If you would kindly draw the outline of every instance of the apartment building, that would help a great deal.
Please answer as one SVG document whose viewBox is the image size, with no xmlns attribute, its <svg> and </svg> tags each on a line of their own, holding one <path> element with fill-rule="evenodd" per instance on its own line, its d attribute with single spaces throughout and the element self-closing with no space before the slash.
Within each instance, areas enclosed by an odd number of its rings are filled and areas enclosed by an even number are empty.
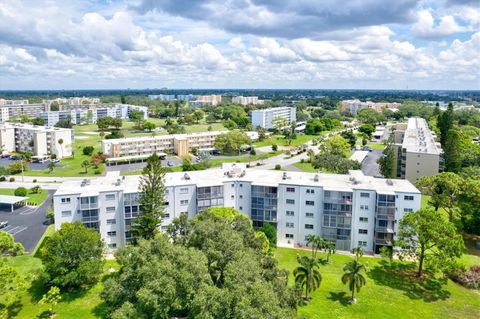
<svg viewBox="0 0 480 319">
<path fill-rule="evenodd" d="M 18 105 L 27 104 L 30 102 L 27 100 L 12 100 L 0 99 L 0 106 L 9 105 Z"/>
<path fill-rule="evenodd" d="M 172 95 L 161 94 L 157 95 L 148 95 L 149 99 L 152 100 L 159 100 L 165 102 L 175 101 L 176 100 L 175 95 Z"/>
<path fill-rule="evenodd" d="M 296 108 L 292 107 L 278 107 L 274 108 L 271 108 L 259 110 L 255 110 L 251 112 L 251 120 L 253 128 L 261 127 L 267 129 L 271 129 L 275 128 L 275 119 L 280 118 L 286 119 L 289 125 L 296 121 Z"/>
<path fill-rule="evenodd" d="M 397 125 L 394 132 L 395 142 L 397 146 L 396 157 L 397 155 L 397 177 L 406 179 L 413 183 L 417 181 L 423 176 L 432 176 L 440 172 L 443 168 L 442 150 L 440 144 L 436 140 L 436 134 L 429 129 L 428 124 L 424 118 L 409 118 L 407 123 Z"/>
<path fill-rule="evenodd" d="M 252 105 L 264 104 L 264 100 L 258 99 L 258 96 L 234 96 L 236 97 L 232 97 L 232 103 L 240 104 L 243 105 L 247 105 L 251 104 Z"/>
<path fill-rule="evenodd" d="M 222 95 L 197 95 L 195 100 L 189 101 L 189 106 L 193 107 L 210 106 L 215 106 L 221 103 L 222 99 Z"/>
<path fill-rule="evenodd" d="M 150 136 L 123 138 L 118 139 L 102 140 L 102 151 L 108 158 L 110 162 L 134 159 L 145 158 L 155 153 L 173 153 L 182 156 L 188 155 L 192 148 L 196 148 L 200 150 L 213 150 L 216 137 L 224 132 L 218 131 L 196 133 Z"/>
<path fill-rule="evenodd" d="M 1 119 L 0 117 L 1 122 L 5 122 L 11 120 L 17 120 L 26 115 L 29 118 L 33 118 L 38 117 L 41 112 L 49 111 L 49 103 L 37 103 L 29 104 L 28 101 L 26 100 L 20 100 L 20 102 L 26 102 L 28 103 L 17 103 L 17 99 L 12 101 L 16 103 L 7 103 L 3 105 L 0 104 L 0 111 Z M 8 102 L 9 100 L 5 100 Z"/>
<path fill-rule="evenodd" d="M 72 105 L 68 104 L 60 107 L 61 111 L 49 111 L 40 113 L 39 116 L 44 120 L 46 125 L 53 126 L 61 120 L 65 120 L 70 119 L 72 124 L 90 124 L 95 123 L 99 119 L 107 116 L 124 119 L 128 119 L 131 112 L 134 110 L 140 111 L 143 115 L 144 120 L 148 118 L 148 107 L 142 106 L 124 104 L 90 105 Z"/>
<path fill-rule="evenodd" d="M 72 155 L 73 130 L 69 129 L 29 125 L 31 124 L 16 124 L 4 123 L 0 125 L 0 144 L 2 148 L 2 153 L 23 152 L 32 152 L 34 158 L 43 158 L 50 157 L 53 153 L 59 158 L 67 157 Z"/>
<path fill-rule="evenodd" d="M 366 101 L 364 102 L 357 99 L 352 100 L 345 100 L 341 102 L 341 112 L 347 112 L 353 115 L 357 115 L 359 111 L 363 109 L 368 108 L 372 109 L 380 113 L 383 109 L 389 109 L 393 111 L 397 111 L 401 104 L 395 102 L 391 103 L 385 102 L 376 102 Z"/>
<path fill-rule="evenodd" d="M 278 244 L 283 246 L 306 245 L 306 235 L 315 234 L 335 242 L 338 250 L 349 250 L 360 245 L 368 252 L 378 252 L 382 246 L 391 246 L 400 220 L 406 212 L 418 210 L 421 204 L 421 194 L 409 181 L 381 179 L 363 175 L 361 171 L 353 171 L 345 175 L 246 169 L 244 164 L 226 164 L 221 168 L 202 171 L 166 173 L 165 217 L 161 226 L 162 230 L 184 211 L 191 218 L 206 208 L 215 206 L 232 207 L 248 215 L 252 220 L 255 227 L 260 227 L 265 223 L 271 223 L 277 230 Z M 139 176 L 120 176 L 114 172 L 109 172 L 106 176 L 90 180 L 65 181 L 54 195 L 55 226 L 58 230 L 62 223 L 79 221 L 99 231 L 102 238 L 111 249 L 123 246 L 132 239 L 131 226 L 140 214 L 139 199 Z"/>
</svg>

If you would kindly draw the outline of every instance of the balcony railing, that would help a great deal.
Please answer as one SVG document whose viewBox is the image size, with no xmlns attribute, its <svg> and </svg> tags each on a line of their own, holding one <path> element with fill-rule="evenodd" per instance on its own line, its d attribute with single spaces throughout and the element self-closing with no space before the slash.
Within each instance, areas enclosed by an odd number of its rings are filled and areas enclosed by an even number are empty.
<svg viewBox="0 0 480 319">
<path fill-rule="evenodd" d="M 375 241 L 376 244 L 385 245 L 392 245 L 392 241 L 389 239 L 380 239 L 376 238 Z"/>
<path fill-rule="evenodd" d="M 375 231 L 380 232 L 386 233 L 390 233 L 392 234 L 394 233 L 393 226 L 376 226 L 375 229 Z"/>
</svg>

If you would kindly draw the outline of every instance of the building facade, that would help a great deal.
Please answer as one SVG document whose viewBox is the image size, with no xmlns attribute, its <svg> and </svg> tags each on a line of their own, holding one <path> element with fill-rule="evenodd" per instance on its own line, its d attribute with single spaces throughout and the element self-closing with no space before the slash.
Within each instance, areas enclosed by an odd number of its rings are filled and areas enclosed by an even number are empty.
<svg viewBox="0 0 480 319">
<path fill-rule="evenodd" d="M 305 173 L 301 172 L 283 172 L 271 170 L 249 170 L 240 164 L 224 164 L 223 168 L 202 171 L 166 173 L 165 214 L 161 227 L 161 231 L 183 212 L 192 218 L 208 207 L 232 207 L 249 216 L 257 228 L 268 222 L 277 229 L 278 244 L 287 246 L 306 245 L 306 236 L 316 234 L 328 240 L 334 241 L 338 250 L 349 250 L 360 245 L 368 252 L 378 252 L 383 245 L 391 247 L 399 221 L 406 212 L 418 210 L 421 204 L 421 194 L 409 181 L 380 179 L 364 175 L 359 171 L 352 171 L 346 175 Z M 141 210 L 138 201 L 139 176 L 120 177 L 116 172 L 108 172 L 107 176 L 89 180 L 65 181 L 54 195 L 55 226 L 58 230 L 62 223 L 79 221 L 98 230 L 108 246 L 112 249 L 126 245 L 132 238 L 131 227 Z"/>
<path fill-rule="evenodd" d="M 271 129 L 275 128 L 275 119 L 282 118 L 287 120 L 289 125 L 296 121 L 296 108 L 292 107 L 278 107 L 276 108 L 272 108 L 259 110 L 255 110 L 251 112 L 251 118 L 252 126 L 255 128 L 259 127 L 267 129 Z"/>
<path fill-rule="evenodd" d="M 248 104 L 254 105 L 263 104 L 264 102 L 264 100 L 259 100 L 257 96 L 234 96 L 236 97 L 232 97 L 232 103 L 234 103 L 244 105 L 250 105 Z"/>
<path fill-rule="evenodd" d="M 14 152 L 31 152 L 34 158 L 44 158 L 49 157 L 54 154 L 59 158 L 72 156 L 73 130 L 69 129 L 40 126 L 36 126 L 28 124 L 16 124 L 4 123 L 0 125 L 0 144 L 2 148 L 2 154 L 6 154 Z"/>
<path fill-rule="evenodd" d="M 432 176 L 442 171 L 443 165 L 442 150 L 440 144 L 436 140 L 436 135 L 429 129 L 428 124 L 424 118 L 409 118 L 408 123 L 397 125 L 396 129 L 394 132 L 395 142 L 397 146 L 396 150 L 397 164 L 396 171 L 397 177 L 406 179 L 413 183 L 417 182 L 422 176 Z"/>
</svg>

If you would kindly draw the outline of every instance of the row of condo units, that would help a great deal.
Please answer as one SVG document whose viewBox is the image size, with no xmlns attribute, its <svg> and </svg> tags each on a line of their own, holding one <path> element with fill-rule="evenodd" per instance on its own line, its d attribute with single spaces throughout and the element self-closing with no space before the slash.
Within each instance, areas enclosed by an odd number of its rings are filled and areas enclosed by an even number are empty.
<svg viewBox="0 0 480 319">
<path fill-rule="evenodd" d="M 368 108 L 372 109 L 380 113 L 383 109 L 389 109 L 393 111 L 397 111 L 401 104 L 396 102 L 388 103 L 390 102 L 376 102 L 366 101 L 364 102 L 357 99 L 352 100 L 345 100 L 341 102 L 341 112 L 347 112 L 353 115 L 357 115 L 358 112 L 363 109 Z"/>
<path fill-rule="evenodd" d="M 210 151 L 214 150 L 215 141 L 217 137 L 226 131 L 210 131 L 197 133 L 148 136 L 121 138 L 117 139 L 102 140 L 102 151 L 107 157 L 107 162 L 119 162 L 145 158 L 155 153 L 163 155 L 168 154 L 175 154 L 179 156 L 184 156 L 189 154 L 194 148 L 200 151 Z M 244 132 L 253 140 L 258 139 L 258 132 Z"/>
<path fill-rule="evenodd" d="M 290 125 L 296 121 L 296 107 L 278 107 L 274 108 L 255 110 L 250 113 L 252 126 L 255 128 L 259 127 L 267 129 L 271 129 L 276 128 L 276 121 L 279 119 L 286 120 L 286 124 Z"/>
<path fill-rule="evenodd" d="M 435 133 L 429 129 L 427 121 L 422 118 L 409 118 L 407 123 L 397 124 L 393 133 L 397 147 L 396 149 L 397 165 L 396 169 L 397 177 L 407 179 L 412 182 L 416 182 L 423 176 L 433 176 L 443 169 L 443 162 L 441 144 L 437 142 Z"/>
<path fill-rule="evenodd" d="M 160 228 L 162 232 L 175 218 L 186 212 L 191 219 L 207 207 L 232 207 L 249 216 L 257 228 L 268 222 L 276 228 L 279 245 L 306 245 L 306 236 L 316 234 L 327 240 L 334 241 L 338 250 L 349 250 L 360 245 L 368 252 L 379 252 L 381 247 L 392 246 L 400 219 L 408 212 L 418 210 L 421 205 L 421 194 L 408 180 L 391 180 L 366 176 L 360 171 L 353 171 L 345 175 L 246 169 L 244 164 L 226 164 L 221 168 L 202 171 L 166 173 L 165 214 Z M 99 231 L 102 238 L 111 249 L 123 246 L 132 240 L 132 226 L 141 214 L 139 176 L 120 176 L 114 172 L 109 172 L 106 176 L 90 180 L 65 181 L 54 195 L 55 228 L 59 229 L 63 223 L 78 221 Z"/>
<path fill-rule="evenodd" d="M 6 154 L 16 152 L 31 152 L 34 158 L 42 159 L 47 158 L 54 154 L 59 158 L 67 157 L 72 155 L 73 130 L 69 129 L 40 126 L 36 126 L 28 124 L 0 123 L 0 144 L 2 148 L 2 154 Z"/>
<path fill-rule="evenodd" d="M 148 119 L 148 107 L 142 106 L 123 104 L 109 104 L 87 105 L 73 105 L 70 104 L 66 105 L 61 105 L 59 111 L 40 112 L 39 117 L 43 119 L 48 126 L 53 126 L 62 120 L 69 120 L 73 124 L 90 124 L 95 123 L 99 119 L 107 116 L 116 118 L 127 119 L 133 110 L 139 111 L 144 119 Z"/>
<path fill-rule="evenodd" d="M 18 120 L 25 116 L 29 118 L 36 118 L 41 112 L 49 111 L 49 103 L 44 102 L 40 103 L 31 103 L 27 100 L 6 100 L 0 99 L 0 122 L 4 122 L 12 120 Z"/>
<path fill-rule="evenodd" d="M 56 102 L 60 105 L 82 105 L 95 104 L 99 104 L 100 102 L 100 98 L 92 97 L 73 97 L 65 98 L 61 97 L 63 98 L 57 98 L 48 100 L 44 100 L 44 102 L 46 102 L 51 103 Z"/>
</svg>

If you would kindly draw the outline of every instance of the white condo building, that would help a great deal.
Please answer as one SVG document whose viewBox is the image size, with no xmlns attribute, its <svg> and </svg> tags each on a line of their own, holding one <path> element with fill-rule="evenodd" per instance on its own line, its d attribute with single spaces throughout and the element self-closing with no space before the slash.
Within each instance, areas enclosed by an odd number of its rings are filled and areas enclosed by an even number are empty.
<svg viewBox="0 0 480 319">
<path fill-rule="evenodd" d="M 253 128 L 261 127 L 267 129 L 271 129 L 275 128 L 275 118 L 283 118 L 287 120 L 289 125 L 296 121 L 296 108 L 292 107 L 277 107 L 273 108 L 259 110 L 255 110 L 251 112 L 251 120 Z"/>
<path fill-rule="evenodd" d="M 192 218 L 204 209 L 214 206 L 232 207 L 248 215 L 256 228 L 268 222 L 277 228 L 278 245 L 306 245 L 306 235 L 317 234 L 325 239 L 334 241 L 338 250 L 349 250 L 360 245 L 368 252 L 378 252 L 382 246 L 391 246 L 400 220 L 406 212 L 418 210 L 421 204 L 421 194 L 408 180 L 389 180 L 365 176 L 358 170 L 345 175 L 246 169 L 243 164 L 224 164 L 223 168 L 200 171 L 167 173 L 165 179 L 166 190 L 165 199 L 165 214 L 161 231 L 183 212 Z M 114 172 L 109 172 L 106 176 L 90 180 L 65 181 L 54 195 L 55 227 L 59 229 L 62 223 L 79 221 L 99 231 L 102 238 L 111 249 L 123 246 L 132 239 L 131 227 L 141 210 L 139 206 L 139 176 L 120 176 Z"/>
<path fill-rule="evenodd" d="M 234 96 L 236 97 L 232 97 L 232 103 L 240 104 L 243 105 L 247 105 L 251 104 L 252 105 L 264 104 L 264 100 L 260 100 L 257 96 Z"/>
<path fill-rule="evenodd" d="M 4 123 L 0 125 L 0 144 L 2 148 L 2 153 L 23 152 L 32 152 L 34 158 L 42 159 L 48 157 L 54 154 L 59 158 L 68 157 L 72 155 L 73 129 L 58 128 L 41 126 L 36 126 L 28 124 L 18 124 Z M 64 143 L 59 143 L 60 139 Z"/>
</svg>

